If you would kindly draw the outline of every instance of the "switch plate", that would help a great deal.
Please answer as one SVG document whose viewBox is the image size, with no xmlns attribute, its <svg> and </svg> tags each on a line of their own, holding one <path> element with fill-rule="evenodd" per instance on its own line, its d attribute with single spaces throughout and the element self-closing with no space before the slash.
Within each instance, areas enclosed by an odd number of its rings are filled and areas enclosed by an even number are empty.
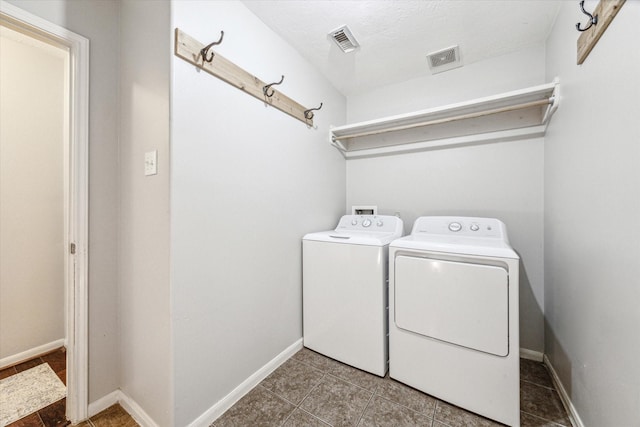
<svg viewBox="0 0 640 427">
<path fill-rule="evenodd" d="M 145 154 L 145 167 L 144 171 L 146 176 L 157 175 L 157 150 L 153 151 L 147 152 Z"/>
</svg>

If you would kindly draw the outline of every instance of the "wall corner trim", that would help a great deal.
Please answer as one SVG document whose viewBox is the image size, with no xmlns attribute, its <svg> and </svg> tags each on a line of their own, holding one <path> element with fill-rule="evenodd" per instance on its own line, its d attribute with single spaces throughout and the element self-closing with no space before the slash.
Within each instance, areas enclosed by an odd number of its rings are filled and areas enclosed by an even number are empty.
<svg viewBox="0 0 640 427">
<path fill-rule="evenodd" d="M 137 402 L 121 390 L 118 389 L 89 404 L 88 412 L 88 416 L 92 417 L 115 404 L 118 403 L 122 406 L 124 410 L 128 412 L 141 427 L 160 427 L 140 406 Z"/>
<path fill-rule="evenodd" d="M 568 413 L 571 422 L 574 427 L 585 427 L 580 417 L 560 379 L 552 365 L 548 357 L 544 354 L 544 363 L 547 367 L 551 375 L 553 383 L 559 395 L 564 406 Z"/>
<path fill-rule="evenodd" d="M 250 376 L 233 390 L 192 422 L 189 425 L 189 427 L 207 427 L 227 410 L 230 408 L 264 379 L 303 347 L 303 339 L 300 338 L 263 366 Z"/>
</svg>

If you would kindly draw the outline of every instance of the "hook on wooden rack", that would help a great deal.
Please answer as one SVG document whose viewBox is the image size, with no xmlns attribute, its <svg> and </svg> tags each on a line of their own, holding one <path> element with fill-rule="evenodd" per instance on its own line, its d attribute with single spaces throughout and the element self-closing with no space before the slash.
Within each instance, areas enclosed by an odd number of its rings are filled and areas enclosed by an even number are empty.
<svg viewBox="0 0 640 427">
<path fill-rule="evenodd" d="M 273 96 L 275 92 L 271 87 L 275 85 L 279 85 L 283 83 L 284 77 L 284 75 L 282 75 L 280 80 L 279 82 L 275 82 L 264 86 L 263 89 L 263 94 L 269 98 Z M 271 90 L 270 92 L 268 91 Z"/>
<path fill-rule="evenodd" d="M 323 105 L 323 103 L 321 103 L 319 107 L 315 108 L 308 109 L 304 111 L 304 117 L 308 120 L 312 120 L 314 116 L 313 110 L 314 111 L 316 111 L 321 109 Z"/>
<path fill-rule="evenodd" d="M 598 21 L 598 15 L 593 15 L 588 12 L 584 9 L 584 0 L 580 0 L 580 7 L 583 13 L 589 17 L 589 23 L 585 28 L 581 28 L 581 24 L 579 23 L 576 24 L 576 29 L 581 32 L 587 31 L 590 28 L 594 25 L 596 25 Z"/>
<path fill-rule="evenodd" d="M 213 46 L 221 44 L 223 40 L 224 35 L 224 31 L 221 31 L 220 39 L 217 41 L 211 43 L 200 50 L 200 55 L 203 59 L 203 63 L 207 62 L 211 63 L 215 55 L 216 54 L 212 51 L 210 56 L 208 58 L 207 56 L 209 52 L 209 51 Z"/>
</svg>

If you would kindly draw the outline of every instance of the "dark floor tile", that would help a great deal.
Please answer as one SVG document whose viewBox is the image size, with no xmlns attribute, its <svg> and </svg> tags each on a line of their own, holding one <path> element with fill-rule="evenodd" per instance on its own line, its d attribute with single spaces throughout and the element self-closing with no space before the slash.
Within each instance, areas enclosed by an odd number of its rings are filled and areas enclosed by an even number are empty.
<svg viewBox="0 0 640 427">
<path fill-rule="evenodd" d="M 402 427 L 431 426 L 432 418 L 428 416 L 415 412 L 405 407 L 387 400 L 379 396 L 374 396 L 368 405 L 362 418 L 358 426 L 367 427 Z"/>
<path fill-rule="evenodd" d="M 316 369 L 311 366 L 292 359 L 289 359 L 265 379 L 261 383 L 262 386 L 279 396 L 296 405 L 300 403 L 309 392 L 320 382 L 324 375 L 322 371 Z"/>
<path fill-rule="evenodd" d="M 7 427 L 44 427 L 41 420 L 37 413 L 35 413 L 7 425 Z"/>
<path fill-rule="evenodd" d="M 295 408 L 291 403 L 287 402 L 259 385 L 252 390 L 237 403 L 213 423 L 217 427 L 235 427 L 254 426 L 258 427 L 281 426 L 287 417 L 292 413 Z"/>
<path fill-rule="evenodd" d="M 357 424 L 362 414 L 372 395 L 372 392 L 360 388 L 354 385 L 331 376 L 325 376 L 321 383 L 307 396 L 300 406 L 303 409 L 330 424 L 334 426 L 353 426 Z"/>
<path fill-rule="evenodd" d="M 338 362 L 329 367 L 327 372 L 334 376 L 344 380 L 345 381 L 366 389 L 370 391 L 375 391 L 383 380 L 383 378 L 377 376 L 348 365 Z"/>
<path fill-rule="evenodd" d="M 59 427 L 68 425 L 69 423 L 66 418 L 65 412 L 66 410 L 66 399 L 61 399 L 61 400 L 50 405 L 38 411 L 38 413 L 45 427 Z"/>
<path fill-rule="evenodd" d="M 286 421 L 283 427 L 330 427 L 329 425 L 315 417 L 300 409 L 296 409 Z"/>
<path fill-rule="evenodd" d="M 293 358 L 301 362 L 306 363 L 324 372 L 328 372 L 332 368 L 340 363 L 321 354 L 311 350 L 307 348 L 303 348 L 295 354 L 294 354 Z"/>
<path fill-rule="evenodd" d="M 62 371 L 66 369 L 66 349 L 63 347 L 45 355 L 41 356 L 42 360 L 50 365 L 53 371 L 53 372 L 57 373 Z"/>
<path fill-rule="evenodd" d="M 434 419 L 450 427 L 499 427 L 503 425 L 488 419 L 441 401 L 437 401 Z"/>
<path fill-rule="evenodd" d="M 563 405 L 556 391 L 551 389 L 533 384 L 525 381 L 521 381 L 520 386 L 521 390 L 520 397 L 520 405 L 522 411 L 547 420 L 566 426 L 571 425 Z"/>
<path fill-rule="evenodd" d="M 547 368 L 541 363 L 525 359 L 520 359 L 520 379 L 526 381 L 534 383 L 545 387 L 554 388 L 554 386 Z"/>
<path fill-rule="evenodd" d="M 16 374 L 17 372 L 14 366 L 0 370 L 0 379 L 4 379 Z"/>
<path fill-rule="evenodd" d="M 527 413 L 521 412 L 521 427 L 560 427 L 560 424 L 555 423 L 551 421 L 543 419 Z"/>
<path fill-rule="evenodd" d="M 18 373 L 30 369 L 43 363 L 45 362 L 39 357 L 36 358 L 32 359 L 22 363 L 15 366 L 15 368 Z"/>
<path fill-rule="evenodd" d="M 380 385 L 375 394 L 384 398 L 430 417 L 433 417 L 436 405 L 436 399 L 426 394 L 387 377 Z"/>
<path fill-rule="evenodd" d="M 90 418 L 92 424 L 96 427 L 134 427 L 139 426 L 136 422 L 119 404 L 115 404 Z"/>
<path fill-rule="evenodd" d="M 66 370 L 62 370 L 64 371 L 57 372 L 56 375 L 58 376 L 65 386 L 66 386 Z"/>
</svg>

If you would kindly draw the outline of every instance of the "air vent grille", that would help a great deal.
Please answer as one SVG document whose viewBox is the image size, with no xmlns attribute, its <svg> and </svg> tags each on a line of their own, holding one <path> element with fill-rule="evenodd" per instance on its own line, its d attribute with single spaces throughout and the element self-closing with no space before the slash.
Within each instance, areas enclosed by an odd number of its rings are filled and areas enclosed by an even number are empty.
<svg viewBox="0 0 640 427">
<path fill-rule="evenodd" d="M 353 51 L 359 48 L 359 44 L 349 29 L 346 25 L 341 27 L 330 32 L 329 35 L 345 54 Z"/>
<path fill-rule="evenodd" d="M 459 52 L 459 48 L 457 45 L 435 52 L 429 53 L 427 57 L 430 70 L 434 74 L 462 66 Z"/>
</svg>

